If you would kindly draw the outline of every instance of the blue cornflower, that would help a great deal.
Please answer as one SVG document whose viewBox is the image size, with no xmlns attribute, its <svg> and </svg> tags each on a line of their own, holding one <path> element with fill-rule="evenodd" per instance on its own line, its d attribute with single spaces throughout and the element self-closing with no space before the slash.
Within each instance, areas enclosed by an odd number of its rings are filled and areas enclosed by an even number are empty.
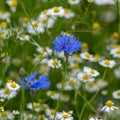
<svg viewBox="0 0 120 120">
<path fill-rule="evenodd" d="M 37 73 L 36 72 L 32 74 L 31 74 L 23 79 L 20 80 L 21 85 L 24 87 L 26 87 L 26 89 L 30 89 L 34 92 L 35 92 L 40 89 L 47 89 L 50 85 L 50 81 L 48 80 L 48 76 L 44 75 L 41 75 L 37 77 Z"/>
<path fill-rule="evenodd" d="M 59 36 L 53 40 L 54 47 L 54 51 L 55 50 L 58 52 L 64 51 L 65 55 L 68 55 L 74 52 L 75 52 L 80 49 L 80 48 L 82 44 L 79 40 L 78 40 L 72 35 L 69 36 L 65 34 L 61 34 L 63 35 Z"/>
</svg>

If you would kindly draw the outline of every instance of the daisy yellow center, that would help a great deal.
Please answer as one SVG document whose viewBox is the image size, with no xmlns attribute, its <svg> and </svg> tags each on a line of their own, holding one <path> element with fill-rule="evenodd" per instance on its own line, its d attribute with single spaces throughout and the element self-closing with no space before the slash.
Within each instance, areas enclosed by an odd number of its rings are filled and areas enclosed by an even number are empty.
<svg viewBox="0 0 120 120">
<path fill-rule="evenodd" d="M 44 56 L 42 54 L 38 54 L 38 58 L 42 58 Z"/>
<path fill-rule="evenodd" d="M 90 82 L 89 84 L 88 82 L 88 86 L 91 88 L 96 84 L 94 82 Z"/>
<path fill-rule="evenodd" d="M 117 95 L 120 96 L 120 92 L 118 92 Z"/>
<path fill-rule="evenodd" d="M 93 0 L 88 0 L 89 3 L 93 2 Z"/>
<path fill-rule="evenodd" d="M 109 65 L 110 65 L 110 61 L 109 60 L 105 60 L 104 63 L 104 64 Z"/>
<path fill-rule="evenodd" d="M 7 27 L 7 23 L 6 22 L 2 22 L 0 25 L 2 27 L 6 28 Z"/>
<path fill-rule="evenodd" d="M 16 7 L 17 5 L 17 0 L 12 0 L 11 5 L 12 7 Z"/>
<path fill-rule="evenodd" d="M 87 53 L 86 52 L 85 57 L 89 58 L 91 56 L 89 55 L 91 54 Z"/>
<path fill-rule="evenodd" d="M 41 22 L 44 24 L 48 23 L 47 22 L 47 19 L 43 19 Z"/>
<path fill-rule="evenodd" d="M 11 91 L 7 88 L 4 89 L 4 94 L 9 94 L 10 92 Z"/>
<path fill-rule="evenodd" d="M 65 119 L 69 117 L 67 113 L 65 113 L 61 116 Z"/>
<path fill-rule="evenodd" d="M 112 36 L 114 39 L 118 39 L 119 35 L 118 32 L 114 32 L 112 35 Z"/>
<path fill-rule="evenodd" d="M 58 13 L 60 11 L 59 8 L 55 7 L 54 10 L 55 13 Z"/>
<path fill-rule="evenodd" d="M 53 109 L 49 112 L 53 115 L 55 115 L 56 111 Z"/>
<path fill-rule="evenodd" d="M 3 117 L 7 117 L 8 113 L 9 112 L 3 111 L 2 114 Z"/>
<path fill-rule="evenodd" d="M 75 80 L 71 80 L 70 84 L 72 85 L 76 85 L 76 81 Z"/>
<path fill-rule="evenodd" d="M 120 49 L 119 49 L 115 52 L 118 54 L 120 54 Z"/>
<path fill-rule="evenodd" d="M 38 27 L 38 22 L 34 22 L 33 25 L 34 27 Z"/>
<path fill-rule="evenodd" d="M 26 35 L 24 34 L 19 35 L 23 38 L 25 38 Z"/>
<path fill-rule="evenodd" d="M 69 9 L 64 9 L 64 13 L 67 14 L 69 13 Z"/>
<path fill-rule="evenodd" d="M 113 103 L 111 100 L 108 100 L 105 104 L 107 105 L 105 106 L 112 107 Z"/>
<path fill-rule="evenodd" d="M 48 10 L 44 10 L 43 13 L 43 14 L 47 14 L 48 12 Z"/>
<path fill-rule="evenodd" d="M 14 83 L 11 83 L 11 87 L 14 88 L 16 88 L 16 83 L 12 82 Z"/>
<path fill-rule="evenodd" d="M 90 71 L 91 74 L 95 74 L 95 72 L 92 68 Z"/>
<path fill-rule="evenodd" d="M 26 16 L 24 19 L 23 17 L 23 22 L 26 23 L 28 23 L 29 20 Z"/>
<path fill-rule="evenodd" d="M 86 80 L 90 77 L 86 74 L 84 74 L 82 77 L 82 79 Z"/>
<path fill-rule="evenodd" d="M 39 103 L 34 103 L 33 106 L 34 104 L 34 108 L 38 108 L 39 107 Z"/>
<path fill-rule="evenodd" d="M 100 57 L 100 55 L 96 54 L 95 53 L 94 58 L 98 60 Z"/>
<path fill-rule="evenodd" d="M 74 63 L 74 67 L 73 65 L 74 68 L 79 68 L 79 64 L 78 63 Z"/>
<path fill-rule="evenodd" d="M 52 60 L 52 65 L 57 66 L 57 61 L 55 59 L 53 62 Z"/>
<path fill-rule="evenodd" d="M 88 48 L 88 44 L 87 43 L 83 43 L 82 45 L 82 49 L 87 49 Z"/>
<path fill-rule="evenodd" d="M 53 91 L 54 92 L 50 92 L 50 96 L 53 96 L 57 93 Z"/>
<path fill-rule="evenodd" d="M 4 34 L 0 34 L 0 39 L 3 38 L 4 38 Z"/>
<path fill-rule="evenodd" d="M 98 22 L 94 22 L 96 23 L 93 23 L 93 29 L 99 29 L 100 28 L 100 24 Z"/>
<path fill-rule="evenodd" d="M 4 107 L 0 107 L 0 111 L 4 111 Z"/>
</svg>

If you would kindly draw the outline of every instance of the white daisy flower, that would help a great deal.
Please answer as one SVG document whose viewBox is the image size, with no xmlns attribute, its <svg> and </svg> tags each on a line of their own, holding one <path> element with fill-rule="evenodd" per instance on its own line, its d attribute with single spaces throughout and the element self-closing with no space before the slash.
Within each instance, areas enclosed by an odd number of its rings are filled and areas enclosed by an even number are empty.
<svg viewBox="0 0 120 120">
<path fill-rule="evenodd" d="M 95 92 L 99 90 L 99 89 L 96 83 L 94 82 L 88 82 L 87 84 L 86 82 L 85 89 L 89 92 Z"/>
<path fill-rule="evenodd" d="M 115 66 L 116 62 L 114 60 L 110 60 L 107 59 L 99 61 L 99 64 L 103 66 L 103 67 L 107 67 L 111 68 Z"/>
<path fill-rule="evenodd" d="M 9 99 L 8 100 L 13 98 L 16 97 L 17 93 L 16 91 L 12 91 L 7 88 L 3 88 L 5 89 L 0 89 L 0 97 L 5 99 Z"/>
<path fill-rule="evenodd" d="M 49 107 L 46 111 L 46 115 L 48 116 L 50 120 L 54 119 L 54 116 L 56 118 L 55 114 L 57 114 L 57 111 L 54 109 L 49 109 Z M 55 120 L 56 120 L 56 119 L 55 118 Z"/>
<path fill-rule="evenodd" d="M 9 5 L 12 12 L 16 12 L 16 10 L 18 2 L 17 0 L 8 0 L 5 2 Z"/>
<path fill-rule="evenodd" d="M 113 98 L 118 99 L 120 99 L 120 90 L 117 90 L 112 93 Z"/>
<path fill-rule="evenodd" d="M 22 41 L 26 41 L 25 40 L 29 41 L 30 40 L 30 36 L 26 34 L 21 34 L 17 36 L 17 40 L 18 39 Z"/>
<path fill-rule="evenodd" d="M 78 72 L 77 79 L 85 83 L 87 82 L 91 82 L 94 81 L 94 78 L 86 73 L 84 72 L 80 72 L 79 74 Z"/>
<path fill-rule="evenodd" d="M 58 92 L 54 91 L 47 91 L 47 96 L 51 98 L 51 99 L 58 100 L 60 95 Z"/>
<path fill-rule="evenodd" d="M 120 78 L 120 66 L 118 69 L 117 67 L 114 71 L 114 74 L 116 78 Z"/>
<path fill-rule="evenodd" d="M 83 71 L 84 72 L 88 74 L 89 75 L 94 76 L 92 77 L 97 77 L 99 74 L 100 73 L 96 70 L 86 66 L 84 66 Z"/>
<path fill-rule="evenodd" d="M 48 66 L 54 68 L 60 68 L 62 65 L 60 60 L 54 59 L 52 59 L 48 61 Z"/>
<path fill-rule="evenodd" d="M 113 102 L 111 100 L 107 100 L 109 101 L 106 101 L 105 105 L 102 109 L 102 111 L 107 112 L 108 112 L 108 113 L 117 109 L 120 109 L 117 107 L 113 106 Z"/>
<path fill-rule="evenodd" d="M 73 112 L 72 111 L 66 112 L 65 111 L 57 113 L 57 117 L 55 117 L 59 120 L 74 120 L 73 116 L 72 118 L 72 114 Z"/>
<path fill-rule="evenodd" d="M 11 82 L 6 83 L 6 87 L 10 90 L 12 91 L 16 91 L 20 89 L 20 85 L 13 81 Z"/>
<path fill-rule="evenodd" d="M 89 60 L 91 59 L 93 55 L 89 54 L 91 53 L 86 52 L 82 52 L 80 55 L 82 59 Z"/>
<path fill-rule="evenodd" d="M 45 30 L 43 26 L 40 22 L 36 21 L 32 21 L 32 22 L 28 24 L 27 29 L 28 33 L 35 35 L 41 33 L 43 33 Z M 32 24 L 31 25 L 31 23 L 32 23 Z"/>
<path fill-rule="evenodd" d="M 61 7 L 54 7 L 50 9 L 49 8 L 49 12 L 52 16 L 56 16 L 63 17 L 63 12 L 64 8 L 60 6 Z"/>
<path fill-rule="evenodd" d="M 100 5 L 113 4 L 115 4 L 115 1 L 113 0 L 94 0 L 95 3 L 99 5 Z"/>
<path fill-rule="evenodd" d="M 32 103 L 28 103 L 27 106 L 28 109 L 32 110 L 34 106 L 34 110 L 37 112 L 41 111 L 40 110 L 40 103 L 36 102 L 35 101 L 32 105 Z"/>
<path fill-rule="evenodd" d="M 13 120 L 14 118 L 14 116 L 12 112 L 8 111 L 4 111 L 0 112 L 0 118 L 2 118 L 6 120 Z"/>
<path fill-rule="evenodd" d="M 1 11 L 0 12 L 0 19 L 5 20 L 9 18 L 10 17 L 10 13 L 9 12 Z"/>
<path fill-rule="evenodd" d="M 72 5 L 74 5 L 79 4 L 81 0 L 68 0 L 68 3 Z"/>
<path fill-rule="evenodd" d="M 120 58 L 120 47 L 116 48 L 114 48 L 110 50 L 110 54 L 113 55 L 114 58 Z"/>
</svg>

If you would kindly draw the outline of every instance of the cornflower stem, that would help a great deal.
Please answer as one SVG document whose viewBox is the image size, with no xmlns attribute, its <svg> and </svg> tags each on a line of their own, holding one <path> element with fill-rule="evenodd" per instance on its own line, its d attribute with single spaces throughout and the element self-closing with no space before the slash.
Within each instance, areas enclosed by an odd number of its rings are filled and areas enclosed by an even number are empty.
<svg viewBox="0 0 120 120">
<path fill-rule="evenodd" d="M 67 68 L 68 64 L 68 56 L 64 57 L 66 58 L 64 64 L 63 69 L 63 73 L 62 84 L 62 88 L 61 88 L 59 97 L 57 103 L 55 111 L 55 114 L 53 120 L 55 120 L 56 114 L 58 110 L 61 96 L 63 91 L 64 83 L 64 81 L 66 81 Z"/>
<path fill-rule="evenodd" d="M 21 102 L 21 113 L 20 120 L 24 120 L 24 108 L 25 100 L 24 96 L 25 92 L 25 88 L 23 87 L 20 88 L 22 89 L 21 96 L 22 96 L 21 99 L 22 97 Z"/>
</svg>

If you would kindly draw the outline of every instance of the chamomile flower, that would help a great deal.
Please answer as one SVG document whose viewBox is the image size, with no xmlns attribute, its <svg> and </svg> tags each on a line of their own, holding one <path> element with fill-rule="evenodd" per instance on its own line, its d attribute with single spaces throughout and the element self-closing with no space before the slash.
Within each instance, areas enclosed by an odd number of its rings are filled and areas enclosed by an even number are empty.
<svg viewBox="0 0 120 120">
<path fill-rule="evenodd" d="M 110 54 L 115 58 L 120 58 L 120 47 L 114 47 L 116 48 L 112 48 L 110 51 Z"/>
<path fill-rule="evenodd" d="M 58 112 L 57 115 L 57 119 L 60 120 L 74 120 L 73 116 L 72 118 L 72 113 L 74 112 L 71 111 L 67 112 L 63 111 L 64 112 Z"/>
<path fill-rule="evenodd" d="M 102 109 L 102 111 L 103 111 L 108 113 L 117 109 L 119 109 L 119 108 L 112 105 L 114 104 L 111 100 L 107 100 L 109 101 L 106 101 L 105 105 Z"/>
<path fill-rule="evenodd" d="M 12 91 L 16 91 L 20 89 L 20 85 L 13 81 L 9 82 L 7 82 L 6 85 L 7 88 Z"/>
<path fill-rule="evenodd" d="M 10 13 L 5 11 L 0 11 L 0 19 L 5 20 L 6 20 L 10 17 Z"/>
<path fill-rule="evenodd" d="M 52 16 L 58 16 L 62 17 L 63 16 L 63 12 L 64 8 L 60 6 L 61 7 L 54 7 L 49 10 L 49 11 Z"/>
<path fill-rule="evenodd" d="M 74 5 L 79 4 L 81 0 L 68 0 L 68 3 L 72 5 Z"/>
<path fill-rule="evenodd" d="M 2 111 L 4 112 L 0 112 L 0 118 L 2 118 L 6 120 L 13 120 L 14 118 L 14 116 L 12 112 L 8 111 Z"/>
<path fill-rule="evenodd" d="M 21 113 L 17 110 L 13 110 L 13 115 L 19 115 Z"/>
<path fill-rule="evenodd" d="M 94 76 L 92 77 L 97 77 L 99 74 L 100 73 L 96 70 L 86 66 L 84 66 L 83 71 L 89 75 Z"/>
<path fill-rule="evenodd" d="M 40 22 L 34 20 L 33 22 L 32 20 L 32 22 L 28 24 L 27 29 L 28 33 L 35 35 L 41 33 L 43 33 L 45 30 L 43 26 Z"/>
<path fill-rule="evenodd" d="M 17 91 L 11 91 L 7 88 L 2 88 L 4 89 L 0 89 L 0 97 L 5 99 L 9 99 L 8 100 L 13 98 L 16 97 L 17 93 Z"/>
<path fill-rule="evenodd" d="M 20 34 L 17 36 L 17 40 L 18 39 L 22 41 L 26 41 L 25 40 L 29 41 L 30 40 L 30 36 L 26 34 Z"/>
<path fill-rule="evenodd" d="M 116 78 L 120 78 L 120 67 L 119 67 L 114 70 L 114 74 Z"/>
<path fill-rule="evenodd" d="M 51 55 L 53 51 L 52 50 L 50 47 L 44 47 L 40 46 L 39 47 L 38 46 L 36 50 L 37 50 L 38 53 L 39 51 L 40 55 L 41 53 L 43 57 L 46 57 Z"/>
<path fill-rule="evenodd" d="M 120 99 L 120 90 L 117 90 L 112 93 L 113 98 L 118 99 Z"/>
<path fill-rule="evenodd" d="M 63 10 L 63 16 L 68 19 L 74 17 L 75 15 L 73 12 L 66 8 L 66 9 Z"/>
<path fill-rule="evenodd" d="M 54 59 L 52 59 L 48 61 L 48 66 L 52 67 L 53 68 L 60 68 L 62 65 L 60 60 Z"/>
<path fill-rule="evenodd" d="M 9 5 L 12 12 L 16 12 L 16 10 L 18 2 L 17 0 L 8 0 L 5 2 Z"/>
<path fill-rule="evenodd" d="M 81 72 L 77 74 L 77 79 L 85 83 L 87 82 L 91 82 L 95 80 L 94 79 L 91 75 L 88 75 L 88 74 L 84 72 Z"/>
<path fill-rule="evenodd" d="M 99 5 L 100 5 L 113 4 L 115 4 L 115 1 L 113 0 L 94 0 L 95 3 Z"/>
<path fill-rule="evenodd" d="M 49 107 L 46 111 L 46 114 L 48 118 L 49 116 L 49 120 L 55 119 L 53 118 L 55 117 L 56 118 L 55 114 L 57 114 L 57 111 L 54 109 L 49 109 Z"/>
<path fill-rule="evenodd" d="M 103 66 L 103 67 L 107 67 L 111 68 L 115 66 L 116 62 L 114 60 L 110 60 L 107 59 L 99 61 L 99 64 Z"/>
<path fill-rule="evenodd" d="M 51 99 L 58 100 L 60 95 L 57 91 L 49 91 L 51 90 L 47 91 L 47 96 L 51 98 Z"/>
<path fill-rule="evenodd" d="M 40 110 L 40 103 L 36 102 L 35 101 L 32 105 L 32 103 L 28 103 L 27 106 L 28 109 L 32 110 L 34 106 L 34 110 L 37 112 L 41 111 Z"/>
<path fill-rule="evenodd" d="M 99 89 L 96 83 L 93 81 L 94 82 L 90 82 L 86 83 L 85 88 L 88 92 L 95 92 L 99 90 Z"/>
<path fill-rule="evenodd" d="M 82 59 L 89 60 L 93 57 L 92 56 L 89 52 L 82 52 L 80 55 Z"/>
</svg>

